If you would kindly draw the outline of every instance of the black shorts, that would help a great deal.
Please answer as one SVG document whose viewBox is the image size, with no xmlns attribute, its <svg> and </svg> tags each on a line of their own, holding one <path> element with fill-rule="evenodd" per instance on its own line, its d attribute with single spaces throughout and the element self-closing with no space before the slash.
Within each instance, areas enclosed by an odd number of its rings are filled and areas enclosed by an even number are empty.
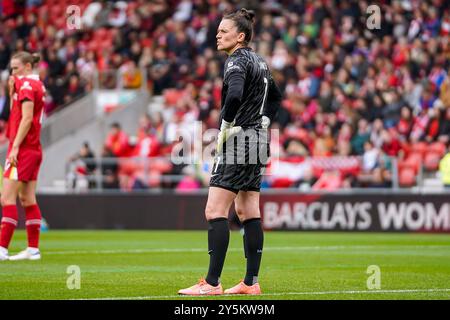
<svg viewBox="0 0 450 320">
<path fill-rule="evenodd" d="M 259 143 L 250 137 L 245 143 L 237 143 L 237 140 L 231 147 L 228 143 L 223 149 L 223 152 L 215 157 L 209 185 L 212 187 L 219 187 L 237 193 L 240 191 L 260 191 L 261 182 L 270 153 L 269 147 L 269 143 Z M 233 150 L 232 154 L 227 150 Z"/>
<path fill-rule="evenodd" d="M 210 185 L 212 187 L 218 187 L 226 189 L 237 194 L 240 191 L 254 191 L 259 192 L 260 190 L 261 180 L 265 166 L 260 164 L 238 165 L 219 164 L 218 169 L 211 174 Z"/>
</svg>

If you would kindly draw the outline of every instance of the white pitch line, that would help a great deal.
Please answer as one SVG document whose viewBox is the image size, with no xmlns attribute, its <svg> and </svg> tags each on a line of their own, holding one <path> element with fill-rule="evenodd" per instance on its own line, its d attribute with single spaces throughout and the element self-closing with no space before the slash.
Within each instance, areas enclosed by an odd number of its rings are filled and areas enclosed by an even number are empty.
<svg viewBox="0 0 450 320">
<path fill-rule="evenodd" d="M 325 295 L 348 294 L 352 295 L 357 294 L 374 294 L 407 293 L 405 294 L 414 293 L 431 293 L 450 292 L 450 288 L 436 288 L 432 289 L 415 289 L 371 290 L 359 290 L 337 291 L 302 292 L 268 293 L 263 293 L 259 296 L 274 296 L 297 295 Z M 207 298 L 211 298 L 211 296 L 196 296 L 174 295 L 157 296 L 153 295 L 153 296 L 122 297 L 89 298 L 85 299 L 73 299 L 76 300 L 136 300 L 159 299 L 188 298 L 200 298 L 198 299 Z M 250 297 L 247 295 L 236 294 L 238 295 L 223 295 L 218 297 L 226 297 L 243 296 Z"/>
<path fill-rule="evenodd" d="M 348 246 L 319 246 L 277 247 L 265 247 L 263 251 L 293 251 L 332 250 L 362 249 L 385 249 L 389 250 L 403 248 L 417 249 L 426 248 L 448 248 L 450 251 L 450 245 L 425 245 L 421 246 L 395 245 L 394 246 L 384 245 L 379 246 L 375 245 L 359 246 L 350 245 Z M 45 255 L 81 254 L 109 254 L 122 253 L 126 254 L 147 253 L 172 253 L 195 252 L 207 252 L 207 248 L 156 248 L 152 249 L 127 249 L 105 250 L 82 250 L 52 251 L 44 252 Z M 230 248 L 227 250 L 232 252 L 236 251 L 242 251 L 242 248 Z"/>
</svg>

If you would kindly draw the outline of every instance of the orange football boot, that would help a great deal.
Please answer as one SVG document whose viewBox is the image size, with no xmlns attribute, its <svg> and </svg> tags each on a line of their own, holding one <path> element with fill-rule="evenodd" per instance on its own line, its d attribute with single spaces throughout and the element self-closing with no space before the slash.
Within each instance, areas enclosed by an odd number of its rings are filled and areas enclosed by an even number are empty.
<svg viewBox="0 0 450 320">
<path fill-rule="evenodd" d="M 259 284 L 260 283 L 255 283 L 255 284 L 251 286 L 247 286 L 244 282 L 245 281 L 241 280 L 240 283 L 233 287 L 229 289 L 226 289 L 224 293 L 227 294 L 242 294 L 257 295 L 261 294 L 261 290 Z"/>
<path fill-rule="evenodd" d="M 223 293 L 223 289 L 221 284 L 219 282 L 218 286 L 213 286 L 207 283 L 205 279 L 201 278 L 197 284 L 188 288 L 179 290 L 177 294 L 184 295 L 195 295 L 193 296 L 202 295 L 222 295 Z"/>
</svg>

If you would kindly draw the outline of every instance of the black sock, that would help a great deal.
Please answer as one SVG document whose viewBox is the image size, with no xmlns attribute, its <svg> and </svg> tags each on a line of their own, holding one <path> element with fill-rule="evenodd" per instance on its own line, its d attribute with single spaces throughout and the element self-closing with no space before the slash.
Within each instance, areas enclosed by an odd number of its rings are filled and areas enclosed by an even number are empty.
<svg viewBox="0 0 450 320">
<path fill-rule="evenodd" d="M 244 249 L 245 255 L 247 259 L 247 270 L 244 282 L 246 285 L 250 286 L 258 282 L 258 276 L 262 254 L 263 244 L 264 240 L 264 236 L 261 224 L 261 218 L 252 218 L 254 219 L 249 219 L 243 222 L 244 228 Z"/>
<path fill-rule="evenodd" d="M 229 242 L 229 235 L 230 235 L 228 222 L 228 218 L 217 218 L 208 221 L 209 225 L 208 232 L 208 252 L 210 256 L 210 261 L 208 274 L 206 278 L 207 283 L 213 286 L 217 286 L 219 282 L 219 278 L 221 274 L 223 267 L 226 254 Z"/>
</svg>

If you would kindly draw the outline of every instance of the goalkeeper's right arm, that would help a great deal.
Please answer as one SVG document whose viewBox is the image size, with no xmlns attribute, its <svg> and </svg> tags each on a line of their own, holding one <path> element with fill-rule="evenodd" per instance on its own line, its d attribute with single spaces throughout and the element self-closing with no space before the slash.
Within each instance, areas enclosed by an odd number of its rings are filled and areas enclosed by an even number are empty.
<svg viewBox="0 0 450 320">
<path fill-rule="evenodd" d="M 235 118 L 241 103 L 243 93 L 243 89 L 245 84 L 245 74 L 241 72 L 234 72 L 229 75 L 228 85 L 228 89 L 224 103 L 223 107 L 224 111 L 223 118 L 221 123 L 220 132 L 218 137 L 217 152 L 219 153 L 222 151 L 223 145 L 229 138 L 237 133 L 243 129 L 239 126 L 235 127 Z"/>
<path fill-rule="evenodd" d="M 241 131 L 243 129 L 239 126 L 234 126 L 235 122 L 235 121 L 231 122 L 227 122 L 227 121 L 223 119 L 221 125 L 220 131 L 218 137 L 217 147 L 216 149 L 218 154 L 222 151 L 223 145 L 230 137 L 235 135 Z"/>
</svg>

